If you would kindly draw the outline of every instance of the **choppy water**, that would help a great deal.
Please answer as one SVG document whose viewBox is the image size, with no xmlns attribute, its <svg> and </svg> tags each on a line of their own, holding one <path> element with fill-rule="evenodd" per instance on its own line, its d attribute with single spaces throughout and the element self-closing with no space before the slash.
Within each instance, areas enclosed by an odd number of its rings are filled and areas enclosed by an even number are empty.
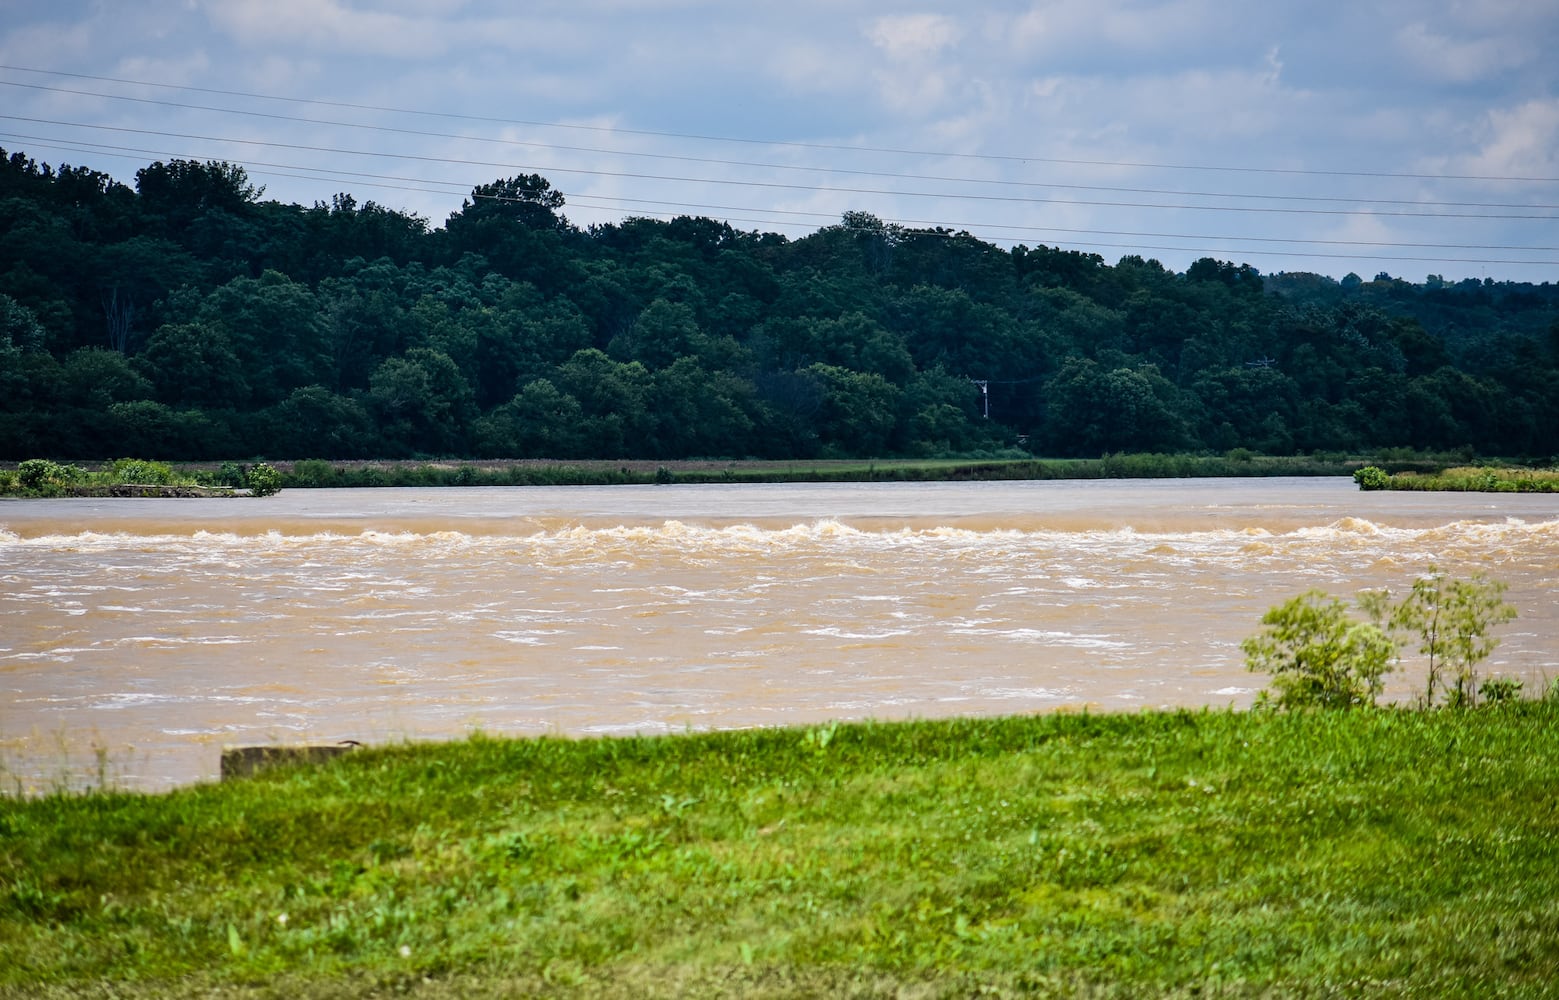
<svg viewBox="0 0 1559 1000">
<path fill-rule="evenodd" d="M 93 775 L 93 746 L 107 750 L 109 776 L 123 786 L 155 788 L 214 776 L 223 744 L 353 738 L 367 743 L 460 735 L 476 728 L 500 734 L 659 732 L 842 719 L 1249 703 L 1263 679 L 1246 673 L 1238 646 L 1268 607 L 1314 585 L 1345 596 L 1366 587 L 1404 588 L 1433 561 L 1454 575 L 1481 570 L 1508 583 L 1519 613 L 1489 667 L 1536 685 L 1559 674 L 1559 498 L 1537 496 L 1359 493 L 1347 479 L 1034 483 L 290 491 L 262 500 L 0 501 L 0 756 L 10 785 L 36 786 Z M 1395 678 L 1394 695 L 1417 687 L 1417 673 Z"/>
</svg>

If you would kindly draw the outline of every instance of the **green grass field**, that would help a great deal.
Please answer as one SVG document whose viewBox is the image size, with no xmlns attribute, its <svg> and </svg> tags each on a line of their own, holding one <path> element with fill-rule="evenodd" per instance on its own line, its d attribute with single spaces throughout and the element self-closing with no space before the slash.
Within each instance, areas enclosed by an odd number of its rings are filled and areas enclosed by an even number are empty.
<svg viewBox="0 0 1559 1000">
<path fill-rule="evenodd" d="M 39 996 L 1336 996 L 1559 996 L 1559 703 L 1552 699 L 1465 711 L 1070 715 L 770 729 L 638 739 L 488 739 L 363 750 L 334 763 L 149 796 L 101 792 L 0 800 L 0 995 Z"/>
</svg>

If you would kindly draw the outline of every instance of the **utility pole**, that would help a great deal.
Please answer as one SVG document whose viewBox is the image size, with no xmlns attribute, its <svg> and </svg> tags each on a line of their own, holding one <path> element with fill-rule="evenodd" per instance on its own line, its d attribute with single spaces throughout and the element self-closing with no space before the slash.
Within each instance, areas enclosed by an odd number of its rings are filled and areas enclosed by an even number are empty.
<svg viewBox="0 0 1559 1000">
<path fill-rule="evenodd" d="M 989 380 L 969 379 L 969 381 L 978 386 L 982 394 L 982 415 L 984 419 L 989 419 Z"/>
</svg>

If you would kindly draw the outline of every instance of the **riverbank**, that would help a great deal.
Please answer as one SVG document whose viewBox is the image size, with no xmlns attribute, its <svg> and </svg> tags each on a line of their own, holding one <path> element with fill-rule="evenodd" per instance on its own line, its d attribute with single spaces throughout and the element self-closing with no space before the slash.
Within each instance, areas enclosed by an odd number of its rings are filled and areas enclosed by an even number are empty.
<svg viewBox="0 0 1559 1000">
<path fill-rule="evenodd" d="M 1459 712 L 1073 714 L 748 730 L 657 738 L 474 740 L 360 750 L 327 765 L 149 796 L 102 793 L 0 801 L 0 994 L 51 997 L 111 990 L 121 996 L 350 996 L 1099 995 L 1553 996 L 1559 977 L 1559 816 L 1553 809 L 1559 703 L 1549 700 Z"/>
<path fill-rule="evenodd" d="M 1507 466 L 1449 467 L 1436 473 L 1404 471 L 1391 474 L 1376 467 L 1366 467 L 1355 472 L 1354 477 L 1362 489 L 1422 492 L 1559 493 L 1559 469 L 1539 469 Z"/>
<path fill-rule="evenodd" d="M 1110 455 L 1095 459 L 1045 459 L 1041 458 L 763 461 L 757 460 L 599 460 L 559 461 L 541 460 L 346 462 L 332 463 L 316 460 L 274 463 L 286 486 L 304 488 L 361 487 L 622 485 L 726 483 L 937 482 L 1155 478 L 1269 477 L 1350 475 L 1366 461 L 1342 456 L 1260 456 L 1240 453 L 1223 456 L 1154 454 Z M 1435 463 L 1412 460 L 1405 468 L 1439 468 Z"/>
<path fill-rule="evenodd" d="M 257 469 L 274 470 L 276 477 L 265 489 L 463 486 L 577 486 L 724 483 L 928 482 L 1349 476 L 1373 464 L 1394 475 L 1435 474 L 1465 457 L 1417 453 L 1371 456 L 1342 455 L 1264 456 L 1238 449 L 1221 455 L 1171 454 L 1110 454 L 1092 460 L 1025 457 L 863 460 L 853 459 L 759 460 L 692 459 L 680 460 L 631 459 L 595 460 L 513 459 L 470 460 L 428 459 L 327 461 L 321 460 L 274 461 L 251 466 L 234 463 L 133 463 L 138 467 L 157 466 L 191 485 L 244 487 Z M 0 495 L 37 495 L 24 481 L 0 465 Z M 79 467 L 45 464 L 83 476 L 107 474 L 130 459 L 115 463 L 82 463 Z M 61 477 L 61 489 L 70 481 Z"/>
<path fill-rule="evenodd" d="M 88 498 L 229 498 L 241 496 L 268 496 L 280 489 L 280 475 L 264 463 L 243 467 L 228 462 L 218 469 L 176 469 L 168 463 L 135 459 L 121 459 L 111 463 L 85 467 L 42 459 L 28 459 L 12 469 L 0 467 L 0 497 L 44 498 L 63 497 Z"/>
</svg>

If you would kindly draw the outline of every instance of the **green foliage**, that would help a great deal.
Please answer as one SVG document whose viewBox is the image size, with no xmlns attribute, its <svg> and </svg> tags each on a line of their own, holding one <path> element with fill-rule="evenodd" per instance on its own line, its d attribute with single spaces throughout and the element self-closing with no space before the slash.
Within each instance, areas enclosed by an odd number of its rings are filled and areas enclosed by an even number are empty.
<svg viewBox="0 0 1559 1000">
<path fill-rule="evenodd" d="M 237 463 L 228 461 L 222 463 L 218 471 L 213 478 L 215 482 L 221 485 L 238 488 L 244 486 L 244 469 Z"/>
<path fill-rule="evenodd" d="M 1427 706 L 1441 701 L 1456 708 L 1476 705 L 1481 690 L 1478 680 L 1478 665 L 1498 647 L 1499 640 L 1488 633 L 1494 627 L 1517 618 L 1517 610 L 1503 599 L 1507 586 L 1478 572 L 1468 579 L 1451 579 L 1431 563 L 1428 575 L 1415 581 L 1409 594 L 1384 619 L 1393 628 L 1418 636 L 1418 652 L 1427 657 L 1428 666 L 1423 699 Z"/>
<path fill-rule="evenodd" d="M 255 497 L 269 496 L 278 493 L 283 485 L 283 478 L 280 472 L 268 464 L 264 463 L 258 463 L 247 470 L 245 480 L 251 495 Z"/>
<path fill-rule="evenodd" d="M 45 459 L 28 459 L 20 463 L 17 470 L 17 480 L 23 490 L 41 495 L 57 495 L 65 487 L 81 481 L 85 475 L 84 471 L 74 465 L 62 464 Z"/>
<path fill-rule="evenodd" d="M 1516 701 L 1520 699 L 1524 684 L 1519 678 L 1507 677 L 1492 677 L 1482 681 L 1477 690 L 1487 704 L 1502 704 Z"/>
<path fill-rule="evenodd" d="M 175 475 L 171 466 L 165 463 L 136 459 L 119 459 L 107 470 L 109 481 L 122 484 L 155 485 L 168 485 L 175 482 Z"/>
<path fill-rule="evenodd" d="M 803 238 L 737 230 L 709 218 L 635 219 L 578 230 L 564 215 L 565 197 L 536 173 L 480 184 L 442 226 L 342 194 L 309 208 L 263 201 L 241 165 L 175 159 L 138 170 L 135 191 L 93 171 L 35 164 L 20 153 L 0 159 L 7 227 L 0 245 L 0 459 L 158 453 L 193 461 L 244 455 L 418 458 L 683 459 L 717 455 L 786 459 L 954 456 L 1010 450 L 1075 457 L 1152 452 L 1227 455 L 1227 466 L 1260 468 L 1251 455 L 1367 454 L 1396 449 L 1543 457 L 1559 424 L 1559 351 L 1554 350 L 1559 285 L 1334 280 L 1318 275 L 1262 275 L 1247 264 L 1204 258 L 1177 275 L 1155 261 L 1022 246 L 1007 250 L 967 235 L 890 225 L 857 210 Z M 1448 487 L 1407 480 L 1405 467 L 1379 459 L 1394 488 L 1549 489 L 1541 479 L 1482 475 Z"/>
<path fill-rule="evenodd" d="M 1345 602 L 1313 589 L 1269 610 L 1263 617 L 1264 631 L 1242 642 L 1249 671 L 1271 673 L 1276 706 L 1283 709 L 1324 708 L 1349 708 L 1374 705 L 1383 685 L 1382 677 L 1392 669 L 1396 648 L 1387 633 L 1375 624 L 1351 620 Z M 1269 700 L 1268 692 L 1262 692 L 1261 704 Z"/>
<path fill-rule="evenodd" d="M 286 478 L 289 485 L 304 488 L 318 488 L 338 485 L 342 477 L 341 472 L 325 461 L 318 459 L 309 459 L 295 462 L 290 473 Z"/>
<path fill-rule="evenodd" d="M 1376 466 L 1366 466 L 1355 471 L 1353 475 L 1354 480 L 1361 490 L 1379 490 L 1389 488 L 1391 478 L 1385 471 Z"/>
<path fill-rule="evenodd" d="M 1450 579 L 1431 563 L 1428 575 L 1415 581 L 1407 597 L 1394 605 L 1388 590 L 1362 592 L 1356 602 L 1369 621 L 1353 621 L 1343 601 L 1314 589 L 1268 611 L 1262 620 L 1266 630 L 1242 643 L 1249 670 L 1273 674 L 1278 708 L 1339 707 L 1374 703 L 1381 689 L 1381 677 L 1395 668 L 1400 647 L 1392 634 L 1416 636 L 1427 666 L 1423 705 L 1476 706 L 1479 696 L 1501 702 L 1519 695 L 1520 681 L 1501 677 L 1480 683 L 1477 668 L 1499 644 L 1488 630 L 1514 619 L 1518 612 L 1502 598 L 1507 586 L 1478 573 L 1466 580 Z M 1273 700 L 1263 691 L 1259 704 Z"/>
<path fill-rule="evenodd" d="M 1492 467 L 1449 467 L 1432 474 L 1404 473 L 1384 478 L 1378 487 L 1360 487 L 1425 492 L 1431 491 L 1519 493 L 1548 493 L 1559 492 L 1559 469 L 1540 469 L 1506 466 Z"/>
</svg>

